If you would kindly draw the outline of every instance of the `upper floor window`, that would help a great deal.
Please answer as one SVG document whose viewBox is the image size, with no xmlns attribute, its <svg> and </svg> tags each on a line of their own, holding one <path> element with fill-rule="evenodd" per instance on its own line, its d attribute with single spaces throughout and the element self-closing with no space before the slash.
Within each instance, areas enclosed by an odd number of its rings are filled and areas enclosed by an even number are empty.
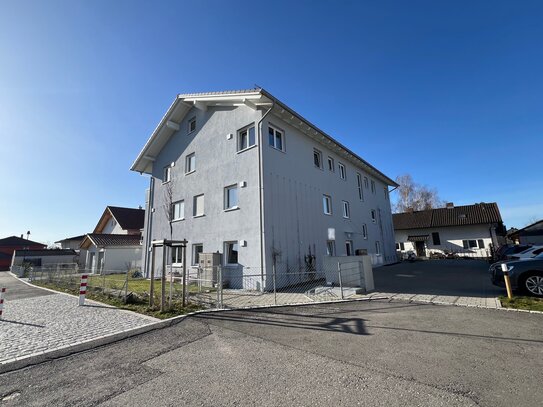
<svg viewBox="0 0 543 407">
<path fill-rule="evenodd" d="M 186 164 L 185 173 L 187 173 L 187 174 L 195 171 L 195 167 L 196 163 L 195 153 L 191 153 L 193 154 L 189 154 L 186 158 Z"/>
<path fill-rule="evenodd" d="M 373 223 L 376 223 L 376 211 L 372 209 L 371 212 L 371 218 Z"/>
<path fill-rule="evenodd" d="M 277 129 L 271 126 L 270 125 L 268 130 L 269 136 L 269 145 L 274 148 L 283 151 L 285 151 L 284 140 L 284 135 L 283 131 Z"/>
<path fill-rule="evenodd" d="M 171 180 L 171 166 L 169 165 L 165 167 L 164 166 L 163 173 L 163 181 L 164 183 L 172 181 Z"/>
<path fill-rule="evenodd" d="M 224 195 L 224 209 L 234 209 L 238 207 L 238 188 L 237 184 L 236 184 L 226 187 L 225 186 Z"/>
<path fill-rule="evenodd" d="M 364 239 L 367 239 L 368 237 L 367 225 L 365 224 L 363 224 L 362 227 L 362 234 Z"/>
<path fill-rule="evenodd" d="M 184 201 L 182 200 L 180 201 L 174 202 L 172 205 L 172 220 L 180 220 L 184 219 Z"/>
<path fill-rule="evenodd" d="M 319 150 L 315 149 L 314 148 L 313 155 L 314 164 L 317 168 L 322 169 L 322 154 Z"/>
<path fill-rule="evenodd" d="M 357 173 L 357 184 L 359 199 L 362 200 L 364 199 L 362 185 L 362 177 L 360 173 Z"/>
<path fill-rule="evenodd" d="M 375 181 L 373 180 L 371 180 L 371 191 L 374 195 L 376 191 L 375 185 Z"/>
<path fill-rule="evenodd" d="M 188 133 L 195 131 L 196 127 L 196 118 L 194 117 L 188 121 Z"/>
<path fill-rule="evenodd" d="M 364 177 L 364 186 L 367 190 L 369 187 L 369 182 L 367 177 Z"/>
<path fill-rule="evenodd" d="M 385 199 L 389 200 L 389 191 L 387 186 L 385 186 L 384 189 L 384 193 Z"/>
<path fill-rule="evenodd" d="M 339 172 L 340 176 L 341 179 L 345 180 L 346 178 L 346 169 L 343 163 L 338 163 Z"/>
<path fill-rule="evenodd" d="M 202 195 L 195 196 L 193 200 L 193 216 L 195 217 L 204 215 L 204 194 L 200 194 Z"/>
<path fill-rule="evenodd" d="M 350 218 L 350 209 L 349 202 L 345 201 L 342 201 L 343 213 L 343 218 Z"/>
<path fill-rule="evenodd" d="M 335 172 L 335 165 L 334 160 L 333 158 L 329 156 L 328 159 L 328 167 L 329 171 Z"/>
<path fill-rule="evenodd" d="M 327 195 L 323 195 L 323 208 L 324 214 L 329 215 L 333 214 L 332 213 L 332 210 L 331 197 Z"/>
<path fill-rule="evenodd" d="M 242 129 L 243 130 L 238 131 L 238 151 L 241 151 L 250 147 L 254 146 L 256 143 L 255 132 L 255 128 L 254 126 L 250 126 L 250 127 Z"/>
</svg>

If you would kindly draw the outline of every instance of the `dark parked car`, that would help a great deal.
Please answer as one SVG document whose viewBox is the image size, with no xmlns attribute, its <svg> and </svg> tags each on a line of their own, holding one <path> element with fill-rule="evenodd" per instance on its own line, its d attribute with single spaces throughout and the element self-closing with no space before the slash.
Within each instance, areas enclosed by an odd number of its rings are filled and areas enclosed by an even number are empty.
<svg viewBox="0 0 543 407">
<path fill-rule="evenodd" d="M 494 255 L 494 262 L 505 260 L 507 259 L 507 256 L 513 255 L 519 253 L 532 247 L 532 245 L 528 245 L 524 244 L 522 245 L 518 245 L 506 244 L 508 245 L 503 245 L 499 247 Z"/>
<path fill-rule="evenodd" d="M 501 287 L 505 286 L 503 273 L 501 269 L 501 264 L 505 263 L 508 267 L 511 284 L 514 290 L 518 290 L 526 294 L 543 298 L 543 253 L 534 258 L 521 260 L 503 261 L 495 263 L 490 266 L 491 278 L 493 284 Z"/>
</svg>

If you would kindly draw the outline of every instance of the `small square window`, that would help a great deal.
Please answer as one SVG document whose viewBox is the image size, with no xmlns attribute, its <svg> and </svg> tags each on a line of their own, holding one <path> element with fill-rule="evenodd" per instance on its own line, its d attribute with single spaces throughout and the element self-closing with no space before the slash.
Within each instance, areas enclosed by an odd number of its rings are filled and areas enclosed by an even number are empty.
<svg viewBox="0 0 543 407">
<path fill-rule="evenodd" d="M 193 216 L 197 217 L 198 216 L 203 216 L 204 214 L 204 196 L 203 194 L 201 195 L 195 196 L 193 200 Z"/>
<path fill-rule="evenodd" d="M 343 213 L 343 218 L 350 218 L 350 209 L 349 202 L 345 201 L 342 201 Z"/>
<path fill-rule="evenodd" d="M 346 169 L 343 163 L 338 163 L 339 172 L 340 176 L 341 179 L 345 180 L 346 178 Z"/>
<path fill-rule="evenodd" d="M 238 243 L 237 241 L 233 241 L 231 242 L 225 242 L 225 248 L 224 246 L 225 256 L 225 265 L 238 265 L 238 254 L 239 248 Z"/>
<path fill-rule="evenodd" d="M 193 154 L 189 154 L 186 158 L 186 164 L 185 173 L 187 174 L 192 172 L 195 171 L 195 167 L 196 163 L 195 153 L 191 153 Z"/>
<path fill-rule="evenodd" d="M 314 148 L 313 154 L 313 158 L 315 167 L 322 169 L 322 154 L 319 150 L 315 149 Z"/>
<path fill-rule="evenodd" d="M 327 195 L 323 195 L 323 208 L 324 214 L 329 215 L 333 214 L 332 213 L 331 197 Z"/>
<path fill-rule="evenodd" d="M 250 126 L 250 127 L 242 129 L 243 130 L 238 131 L 238 150 L 236 151 L 241 151 L 253 146 L 256 144 L 255 132 L 255 128 L 254 126 Z"/>
<path fill-rule="evenodd" d="M 180 201 L 174 202 L 172 205 L 172 220 L 180 220 L 184 219 L 184 201 L 182 200 Z"/>
<path fill-rule="evenodd" d="M 269 141 L 269 145 L 274 148 L 279 150 L 284 151 L 284 136 L 283 132 L 271 126 L 270 125 L 268 129 Z"/>
<path fill-rule="evenodd" d="M 335 163 L 333 158 L 332 157 L 328 157 L 328 167 L 329 171 L 334 172 L 335 172 Z"/>
<path fill-rule="evenodd" d="M 164 166 L 163 175 L 163 183 L 170 182 L 171 180 L 171 166 L 169 165 L 165 167 Z"/>
<path fill-rule="evenodd" d="M 188 123 L 188 133 L 192 133 L 196 128 L 196 118 L 194 117 L 190 119 Z"/>
<path fill-rule="evenodd" d="M 203 251 L 203 245 L 202 243 L 192 244 L 192 265 L 198 265 L 199 263 L 199 257 L 200 255 Z"/>
<path fill-rule="evenodd" d="M 237 184 L 236 184 L 226 187 L 225 186 L 224 197 L 224 209 L 234 209 L 238 207 L 238 188 Z"/>
</svg>

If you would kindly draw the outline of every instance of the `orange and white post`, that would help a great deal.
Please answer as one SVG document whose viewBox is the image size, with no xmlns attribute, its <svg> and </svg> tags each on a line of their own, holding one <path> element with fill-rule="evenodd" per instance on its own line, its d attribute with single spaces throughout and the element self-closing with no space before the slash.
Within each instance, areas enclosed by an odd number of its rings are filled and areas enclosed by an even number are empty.
<svg viewBox="0 0 543 407">
<path fill-rule="evenodd" d="M 7 289 L 3 287 L 1 288 L 0 289 L 0 319 L 2 319 L 3 310 L 4 302 L 4 297 L 6 290 Z"/>
<path fill-rule="evenodd" d="M 508 299 L 512 300 L 512 289 L 509 274 L 509 269 L 507 265 L 508 264 L 502 263 L 501 266 L 502 271 L 504 275 L 504 280 L 506 288 Z"/>
<path fill-rule="evenodd" d="M 86 274 L 85 274 L 81 276 L 80 288 L 79 295 L 79 301 L 78 305 L 80 306 L 84 305 L 85 301 L 86 294 L 87 288 L 88 275 Z"/>
</svg>

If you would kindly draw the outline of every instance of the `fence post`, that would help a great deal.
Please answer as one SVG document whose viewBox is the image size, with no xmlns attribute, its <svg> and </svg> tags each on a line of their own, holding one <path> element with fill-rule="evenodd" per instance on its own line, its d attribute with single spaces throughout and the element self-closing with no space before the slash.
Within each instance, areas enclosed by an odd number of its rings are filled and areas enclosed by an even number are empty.
<svg viewBox="0 0 543 407">
<path fill-rule="evenodd" d="M 344 299 L 343 288 L 342 281 L 341 264 L 342 263 L 338 262 L 338 275 L 340 290 L 341 295 L 341 299 Z"/>
<path fill-rule="evenodd" d="M 218 309 L 222 309 L 222 289 L 223 285 L 222 272 L 222 268 L 221 266 L 217 266 L 217 280 L 218 278 L 217 285 L 217 307 Z"/>
<path fill-rule="evenodd" d="M 6 292 L 6 288 L 5 287 L 1 287 L 3 288 L 0 288 L 0 319 L 2 319 L 3 308 L 4 304 L 4 293 Z"/>
<path fill-rule="evenodd" d="M 125 286 L 125 290 L 124 303 L 126 304 L 128 300 L 128 287 L 129 275 L 130 269 L 127 269 L 126 275 Z"/>
<path fill-rule="evenodd" d="M 85 274 L 81 276 L 80 286 L 79 297 L 78 305 L 80 306 L 84 305 L 87 287 L 87 283 L 88 275 Z"/>
<path fill-rule="evenodd" d="M 182 246 L 183 256 L 183 273 L 182 284 L 183 282 L 182 289 L 182 303 L 183 309 L 186 305 L 187 301 L 187 293 L 186 289 L 187 277 L 187 271 L 186 250 L 186 243 Z"/>
<path fill-rule="evenodd" d="M 276 267 L 275 256 L 272 265 L 272 277 L 273 283 L 274 301 L 274 305 L 277 305 L 277 300 L 276 281 Z"/>
<path fill-rule="evenodd" d="M 155 266 L 155 247 L 153 244 L 151 254 L 151 261 L 150 280 L 150 290 L 149 295 L 150 293 L 149 303 L 149 307 L 153 307 L 154 305 L 154 286 Z"/>
<path fill-rule="evenodd" d="M 162 263 L 161 284 L 161 300 L 160 311 L 163 312 L 165 311 L 165 292 L 166 286 L 165 288 L 166 282 L 166 251 L 167 246 L 163 243 L 162 250 Z"/>
</svg>

